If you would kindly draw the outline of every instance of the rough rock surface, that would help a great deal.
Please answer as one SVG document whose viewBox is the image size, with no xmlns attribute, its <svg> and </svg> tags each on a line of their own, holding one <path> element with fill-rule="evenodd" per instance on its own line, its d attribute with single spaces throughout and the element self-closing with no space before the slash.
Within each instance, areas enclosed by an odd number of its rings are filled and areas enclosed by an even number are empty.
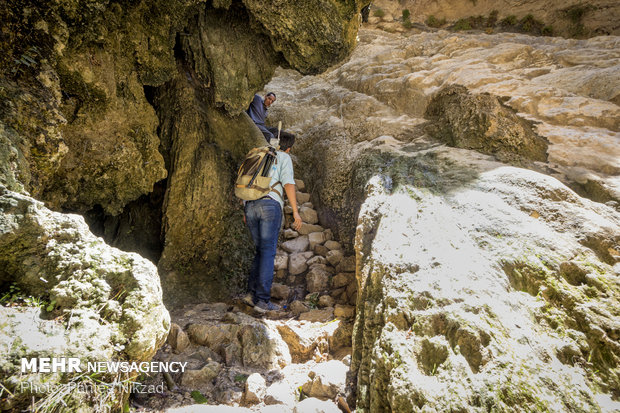
<svg viewBox="0 0 620 413">
<path fill-rule="evenodd" d="M 369 20 L 381 28 L 392 31 L 401 31 L 405 28 L 403 24 L 402 13 L 405 9 L 409 11 L 409 21 L 413 23 L 426 23 L 430 16 L 436 17 L 436 21 L 447 20 L 442 26 L 447 27 L 460 19 L 465 19 L 474 16 L 488 16 L 495 11 L 495 20 L 499 22 L 512 16 L 517 20 L 522 20 L 529 15 L 548 27 L 552 27 L 553 34 L 568 37 L 578 37 L 604 35 L 620 35 L 620 28 L 617 18 L 620 12 L 617 3 L 612 0 L 588 0 L 587 2 L 576 0 L 561 1 L 553 0 L 544 3 L 534 0 L 528 0 L 516 2 L 501 0 L 454 1 L 446 0 L 404 0 L 396 2 L 389 0 L 373 1 Z M 375 17 L 375 12 L 379 8 L 384 14 L 380 17 Z"/>
<path fill-rule="evenodd" d="M 166 338 L 170 325 L 169 315 L 163 304 L 161 288 L 155 267 L 150 262 L 136 254 L 122 252 L 108 246 L 100 239 L 91 234 L 82 217 L 53 212 L 31 198 L 0 187 L 0 283 L 5 286 L 12 284 L 25 296 L 36 297 L 42 308 L 1 307 L 3 324 L 0 346 L 3 355 L 2 380 L 13 396 L 3 398 L 3 408 L 31 402 L 31 393 L 19 384 L 26 381 L 55 383 L 72 378 L 68 373 L 64 378 L 56 374 L 20 374 L 20 357 L 35 357 L 40 354 L 49 357 L 79 357 L 81 362 L 120 359 L 132 361 L 147 361 L 152 357 Z M 81 400 L 79 392 L 70 397 L 74 406 L 87 405 L 84 394 Z"/>
<path fill-rule="evenodd" d="M 350 61 L 320 76 L 304 77 L 282 70 L 268 87 L 291 102 L 273 115 L 299 133 L 298 168 L 306 172 L 321 224 L 335 229 L 346 250 L 355 241 L 356 261 L 346 263 L 347 272 L 355 269 L 358 284 L 357 317 L 353 335 L 353 369 L 357 374 L 357 411 L 377 411 L 526 409 L 614 411 L 620 407 L 618 331 L 620 216 L 618 209 L 619 109 L 617 102 L 619 73 L 618 37 L 596 38 L 585 41 L 542 38 L 514 34 L 482 35 L 453 34 L 442 31 L 405 37 L 364 30 Z M 446 147 L 427 133 L 438 120 L 424 117 L 431 101 L 454 85 L 461 85 L 473 96 L 487 93 L 516 113 L 493 124 L 503 129 L 531 124 L 531 131 L 548 141 L 547 160 L 538 156 L 516 168 L 498 161 L 511 159 L 496 153 Z M 472 121 L 490 113 L 483 106 L 471 105 L 457 115 Z M 516 156 L 532 142 L 525 139 L 503 154 Z M 478 137 L 490 129 L 480 126 Z"/>
</svg>

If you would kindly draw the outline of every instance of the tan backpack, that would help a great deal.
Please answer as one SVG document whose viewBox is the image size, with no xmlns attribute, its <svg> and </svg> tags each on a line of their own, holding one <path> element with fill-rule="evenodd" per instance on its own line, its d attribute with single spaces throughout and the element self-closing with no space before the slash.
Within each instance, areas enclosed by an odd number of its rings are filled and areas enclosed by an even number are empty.
<svg viewBox="0 0 620 413">
<path fill-rule="evenodd" d="M 270 186 L 271 178 L 270 174 L 272 165 L 277 164 L 276 148 L 272 146 L 265 146 L 263 147 L 253 148 L 247 155 L 239 168 L 235 185 L 235 194 L 237 197 L 247 201 L 259 199 L 269 194 L 272 190 L 282 197 L 282 195 L 277 189 L 273 188 L 281 182 L 277 181 L 273 186 Z"/>
</svg>

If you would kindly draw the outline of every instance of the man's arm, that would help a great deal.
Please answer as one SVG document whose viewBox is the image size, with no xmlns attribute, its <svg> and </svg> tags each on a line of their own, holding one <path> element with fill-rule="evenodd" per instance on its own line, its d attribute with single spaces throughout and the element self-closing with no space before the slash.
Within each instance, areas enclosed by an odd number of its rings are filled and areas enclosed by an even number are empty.
<svg viewBox="0 0 620 413">
<path fill-rule="evenodd" d="M 287 197 L 293 210 L 293 214 L 294 222 L 292 226 L 297 232 L 301 228 L 302 220 L 299 214 L 297 206 L 296 193 L 296 188 L 295 184 L 285 184 L 284 187 Z"/>
</svg>

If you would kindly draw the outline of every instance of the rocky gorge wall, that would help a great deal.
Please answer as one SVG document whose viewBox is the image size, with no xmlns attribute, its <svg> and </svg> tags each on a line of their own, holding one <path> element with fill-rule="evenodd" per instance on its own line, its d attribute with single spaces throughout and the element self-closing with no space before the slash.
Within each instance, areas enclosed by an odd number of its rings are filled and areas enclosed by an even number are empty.
<svg viewBox="0 0 620 413">
<path fill-rule="evenodd" d="M 511 34 L 456 34 L 440 30 L 404 36 L 373 30 L 360 31 L 360 44 L 347 62 L 319 76 L 304 76 L 280 69 L 268 87 L 280 96 L 272 116 L 301 137 L 293 150 L 323 225 L 328 223 L 344 246 L 355 251 L 358 286 L 357 314 L 353 337 L 352 385 L 356 386 L 357 411 L 614 411 L 619 408 L 619 337 L 620 214 L 618 207 L 619 114 L 618 92 L 620 60 L 617 37 L 600 37 L 582 41 Z"/>
</svg>

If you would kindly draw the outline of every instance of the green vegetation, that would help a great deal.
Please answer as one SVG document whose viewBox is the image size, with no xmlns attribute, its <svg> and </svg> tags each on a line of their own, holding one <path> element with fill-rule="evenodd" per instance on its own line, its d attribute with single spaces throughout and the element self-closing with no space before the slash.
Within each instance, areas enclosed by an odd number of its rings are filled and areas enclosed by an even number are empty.
<svg viewBox="0 0 620 413">
<path fill-rule="evenodd" d="M 403 9 L 402 12 L 402 24 L 405 28 L 410 29 L 413 25 L 411 21 L 410 20 L 410 11 L 407 9 Z"/>
<path fill-rule="evenodd" d="M 518 21 L 516 16 L 514 15 L 510 15 L 505 18 L 501 20 L 500 24 L 503 26 L 516 26 Z"/>
<path fill-rule="evenodd" d="M 190 393 L 190 394 L 193 399 L 196 403 L 203 404 L 204 404 L 208 403 L 208 399 L 199 391 L 195 390 Z"/>
<path fill-rule="evenodd" d="M 446 18 L 438 19 L 433 15 L 430 15 L 425 22 L 427 26 L 435 28 L 438 28 L 446 24 Z"/>
<path fill-rule="evenodd" d="M 56 305 L 55 301 L 49 302 L 41 298 L 28 295 L 24 292 L 14 283 L 9 286 L 8 291 L 4 292 L 0 297 L 0 305 L 11 307 L 40 307 L 49 312 L 53 311 Z"/>
<path fill-rule="evenodd" d="M 569 28 L 569 34 L 573 37 L 582 38 L 580 37 L 585 37 L 589 34 L 587 30 L 583 24 L 582 19 L 591 8 L 591 6 L 578 5 L 574 5 L 562 10 L 565 17 L 569 19 L 572 25 Z"/>
<path fill-rule="evenodd" d="M 385 16 L 385 12 L 380 8 L 378 8 L 373 12 L 373 16 L 381 18 Z"/>
<path fill-rule="evenodd" d="M 471 21 L 470 23 L 470 18 L 463 18 L 465 19 L 460 19 L 455 22 L 451 29 L 454 31 L 471 30 L 472 28 Z"/>
</svg>

